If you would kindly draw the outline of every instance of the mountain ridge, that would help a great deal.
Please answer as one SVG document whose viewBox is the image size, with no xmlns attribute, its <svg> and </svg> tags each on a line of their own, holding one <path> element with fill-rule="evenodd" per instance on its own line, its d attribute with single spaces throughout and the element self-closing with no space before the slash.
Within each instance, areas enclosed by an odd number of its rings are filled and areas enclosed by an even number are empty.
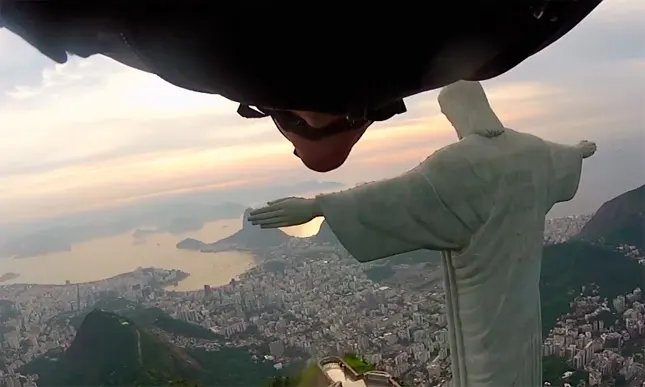
<svg viewBox="0 0 645 387">
<path fill-rule="evenodd" d="M 139 303 L 131 301 L 121 297 L 104 297 L 96 302 L 92 308 L 72 317 L 63 317 L 60 322 L 66 325 L 69 323 L 78 330 L 88 314 L 97 309 L 106 312 L 110 312 L 125 317 L 133 322 L 139 327 L 147 329 L 152 329 L 157 328 L 169 334 L 191 338 L 213 340 L 220 340 L 220 336 L 204 326 L 177 319 L 157 307 L 147 307 Z"/>
<path fill-rule="evenodd" d="M 39 386 L 75 386 L 122 385 L 166 385 L 172 379 L 178 377 L 190 377 L 202 370 L 201 365 L 187 353 L 147 331 L 137 326 L 130 320 L 117 314 L 96 309 L 86 316 L 69 348 L 65 351 L 49 366 L 34 370 L 28 364 L 22 371 L 26 373 L 35 373 L 39 375 Z"/>
<path fill-rule="evenodd" d="M 629 245 L 634 246 L 640 249 L 645 249 L 645 185 L 626 192 L 604 203 L 587 223 L 576 237 L 578 239 L 594 243 L 606 244 L 610 246 Z"/>
<path fill-rule="evenodd" d="M 38 385 L 44 387 L 76 386 L 157 386 L 182 385 L 188 381 L 189 385 L 220 386 L 240 386 L 257 385 L 258 381 L 265 380 L 279 374 L 271 362 L 256 361 L 252 358 L 251 350 L 247 348 L 236 348 L 216 345 L 209 350 L 199 348 L 193 349 L 180 348 L 152 329 L 139 325 L 134 321 L 118 314 L 95 309 L 86 316 L 78 330 L 72 343 L 66 350 L 59 348 L 33 360 L 19 369 L 18 372 L 27 375 L 39 375 Z"/>
<path fill-rule="evenodd" d="M 252 209 L 248 207 L 244 212 L 242 219 L 242 228 L 232 235 L 213 243 L 207 243 L 191 238 L 187 238 L 177 243 L 176 248 L 181 249 L 198 251 L 206 253 L 210 253 L 234 250 L 247 250 L 251 251 L 276 248 L 294 239 L 279 229 L 262 229 L 253 225 L 247 221 L 248 216 Z"/>
<path fill-rule="evenodd" d="M 645 268 L 636 261 L 608 247 L 589 243 L 581 240 L 570 240 L 565 242 L 544 247 L 541 269 L 540 285 L 543 333 L 545 334 L 552 328 L 559 317 L 569 312 L 569 304 L 580 291 L 581 287 L 593 284 L 598 285 L 601 296 L 611 299 L 619 295 L 623 295 L 632 291 L 635 287 L 645 288 Z"/>
</svg>

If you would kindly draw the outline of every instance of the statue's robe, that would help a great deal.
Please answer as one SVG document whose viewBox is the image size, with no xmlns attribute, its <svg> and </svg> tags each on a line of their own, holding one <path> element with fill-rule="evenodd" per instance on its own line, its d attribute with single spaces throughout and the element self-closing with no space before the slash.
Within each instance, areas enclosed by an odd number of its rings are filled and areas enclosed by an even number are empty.
<svg viewBox="0 0 645 387">
<path fill-rule="evenodd" d="M 492 139 L 471 135 L 436 152 L 417 167 L 399 177 L 363 185 L 346 191 L 318 196 L 317 200 L 330 227 L 344 246 L 358 261 L 365 262 L 419 249 L 442 250 L 442 255 L 454 387 L 471 386 L 541 386 L 542 346 L 539 284 L 545 215 L 555 203 L 572 199 L 577 191 L 582 167 L 582 155 L 578 148 L 548 142 L 534 136 L 506 129 L 506 133 Z"/>
</svg>

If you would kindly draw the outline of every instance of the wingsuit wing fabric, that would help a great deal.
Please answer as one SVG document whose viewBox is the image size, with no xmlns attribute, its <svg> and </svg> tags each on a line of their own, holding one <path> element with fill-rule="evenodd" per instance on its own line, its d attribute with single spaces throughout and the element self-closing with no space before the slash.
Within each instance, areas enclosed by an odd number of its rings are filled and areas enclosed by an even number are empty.
<svg viewBox="0 0 645 387">
<path fill-rule="evenodd" d="M 437 88 L 461 79 L 482 80 L 504 73 L 561 37 L 589 14 L 602 0 L 495 2 L 473 0 L 407 3 L 400 9 L 387 4 L 339 10 L 322 7 L 257 6 L 228 4 L 224 8 L 212 2 L 186 0 L 167 2 L 100 0 L 89 2 L 58 0 L 42 1 L 2 0 L 1 23 L 57 62 L 65 62 L 68 53 L 85 57 L 96 54 L 108 55 L 128 65 L 149 71 L 180 87 L 200 92 L 218 94 L 240 103 L 278 108 L 336 113 L 359 112 L 421 92 Z"/>
</svg>

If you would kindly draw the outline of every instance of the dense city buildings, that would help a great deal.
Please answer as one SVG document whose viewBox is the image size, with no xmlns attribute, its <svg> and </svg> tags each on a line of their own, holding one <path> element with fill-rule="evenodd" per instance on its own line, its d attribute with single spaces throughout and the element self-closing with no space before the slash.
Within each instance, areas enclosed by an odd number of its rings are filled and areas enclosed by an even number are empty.
<svg viewBox="0 0 645 387">
<path fill-rule="evenodd" d="M 559 218 L 551 218 L 546 220 L 545 225 L 544 242 L 546 244 L 563 243 L 579 233 L 587 222 L 591 219 L 592 215 L 575 215 Z"/>
<path fill-rule="evenodd" d="M 448 386 L 450 382 L 448 336 L 441 281 L 428 282 L 420 289 L 375 283 L 366 277 L 364 264 L 359 264 L 338 246 L 320 246 L 306 240 L 264 253 L 260 264 L 224 286 L 217 287 L 207 284 L 199 291 L 177 292 L 170 287 L 186 274 L 175 270 L 148 268 L 92 283 L 57 285 L 8 285 L 0 287 L 0 300 L 10 300 L 12 304 L 0 304 L 0 335 L 2 350 L 0 361 L 0 385 L 11 387 L 30 387 L 38 385 L 35 375 L 18 375 L 17 369 L 51 349 L 68 347 L 76 335 L 72 317 L 93 307 L 99 299 L 115 295 L 147 306 L 160 308 L 174 318 L 201 325 L 225 338 L 226 344 L 205 339 L 185 338 L 158 331 L 179 346 L 216 350 L 222 345 L 241 347 L 262 346 L 268 349 L 263 356 L 280 368 L 305 354 L 316 359 L 358 352 L 367 362 L 378 364 L 379 370 L 417 386 Z M 645 380 L 645 368 L 634 360 L 635 350 L 645 336 L 645 310 L 641 288 L 612 300 L 601 299 L 591 283 L 571 304 L 571 312 L 561 318 L 544 340 L 544 355 L 568 358 L 576 368 L 588 370 L 590 385 L 606 376 L 621 374 L 628 380 Z M 571 217 L 547 222 L 545 240 L 550 243 L 563 241 L 575 234 L 589 217 Z M 642 259 L 640 251 L 624 246 L 634 259 Z M 612 320 L 611 308 L 620 314 Z"/>
<path fill-rule="evenodd" d="M 620 375 L 623 379 L 633 381 L 637 378 L 641 381 L 632 385 L 638 386 L 640 382 L 645 381 L 645 365 L 635 361 L 635 357 L 643 358 L 643 339 L 645 339 L 645 308 L 642 302 L 642 291 L 639 287 L 629 294 L 619 296 L 613 300 L 603 299 L 597 295 L 597 290 L 592 287 L 589 289 L 583 288 L 572 304 L 572 312 L 562 317 L 544 340 L 543 349 L 544 356 L 557 356 L 569 359 L 576 368 L 589 372 L 589 386 L 599 385 L 603 380 Z M 619 317 L 611 313 L 609 302 Z"/>
<path fill-rule="evenodd" d="M 599 296 L 599 290 L 593 283 L 582 288 L 571 304 L 571 311 L 559 319 L 556 325 L 544 339 L 543 352 L 544 356 L 555 356 L 567 358 L 573 366 L 589 373 L 588 385 L 596 386 L 609 379 L 619 378 L 630 382 L 630 386 L 641 386 L 645 381 L 645 366 L 642 361 L 645 357 L 645 307 L 641 288 L 636 288 L 630 293 L 618 296 L 611 300 Z M 645 260 L 645 255 L 633 246 L 618 246 L 619 251 L 642 264 Z"/>
</svg>

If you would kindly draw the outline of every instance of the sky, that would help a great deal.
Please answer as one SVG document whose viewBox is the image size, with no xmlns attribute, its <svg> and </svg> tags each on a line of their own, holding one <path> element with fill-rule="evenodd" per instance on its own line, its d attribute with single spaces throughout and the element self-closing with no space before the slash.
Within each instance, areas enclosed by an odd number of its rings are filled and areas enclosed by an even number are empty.
<svg viewBox="0 0 645 387">
<path fill-rule="evenodd" d="M 0 213 L 4 222 L 25 220 L 145 201 L 151 198 L 194 191 L 218 191 L 314 179 L 352 184 L 392 176 L 412 167 L 440 147 L 456 140 L 454 132 L 438 110 L 436 90 L 407 99 L 409 113 L 371 127 L 344 166 L 333 173 L 319 174 L 308 170 L 292 154 L 291 145 L 276 131 L 270 120 L 245 120 L 236 114 L 237 105 L 225 98 L 182 90 L 152 75 L 129 68 L 105 57 L 75 58 L 64 65 L 54 64 L 20 39 L 5 30 L 0 30 L 0 155 Z M 585 167 L 582 189 L 587 191 L 574 211 L 586 211 L 619 192 L 645 183 L 645 174 L 637 156 L 645 146 L 645 25 L 645 3 L 641 0 L 613 0 L 604 2 L 568 35 L 506 74 L 483 83 L 493 107 L 506 126 L 567 144 L 589 139 L 598 142 L 598 153 Z"/>
</svg>

